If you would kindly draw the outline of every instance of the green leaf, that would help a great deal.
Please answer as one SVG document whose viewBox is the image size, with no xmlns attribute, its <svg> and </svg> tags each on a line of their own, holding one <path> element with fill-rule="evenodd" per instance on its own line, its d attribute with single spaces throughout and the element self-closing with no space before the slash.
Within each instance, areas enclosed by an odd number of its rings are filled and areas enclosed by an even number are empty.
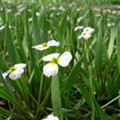
<svg viewBox="0 0 120 120">
<path fill-rule="evenodd" d="M 82 61 L 83 55 L 73 68 L 70 73 L 68 77 L 67 77 L 65 81 L 66 81 L 63 86 L 61 92 L 62 93 L 64 93 L 66 91 L 70 91 L 71 90 L 74 83 L 76 77 L 80 72 L 80 67 L 82 63 Z"/>
<path fill-rule="evenodd" d="M 37 12 L 33 11 L 33 28 L 34 34 L 34 38 L 36 42 L 34 43 L 37 44 L 38 42 L 38 41 L 42 43 L 42 41 L 40 41 L 40 32 L 38 22 L 36 15 L 36 13 Z"/>
<path fill-rule="evenodd" d="M 15 97 L 9 93 L 4 89 L 1 87 L 0 88 L 0 97 L 6 100 L 11 102 L 13 104 L 17 106 L 21 112 L 23 111 L 24 113 L 23 109 L 24 108 L 20 105 Z"/>
<path fill-rule="evenodd" d="M 117 62 L 119 70 L 120 73 L 120 40 L 118 36 L 120 35 L 118 35 L 120 31 L 117 26 L 117 30 L 119 31 L 117 35 L 116 41 L 117 53 Z"/>
<path fill-rule="evenodd" d="M 58 76 L 54 76 L 53 78 L 52 76 L 51 87 L 51 95 L 52 101 L 53 111 L 55 115 L 59 117 L 60 120 L 63 120 L 63 116 L 62 109 L 61 100 L 59 86 L 59 81 Z"/>
<path fill-rule="evenodd" d="M 103 64 L 102 66 L 103 60 L 103 39 L 102 28 L 103 27 L 99 26 L 99 30 L 97 39 L 96 48 L 95 62 L 95 65 L 98 79 L 100 79 L 101 81 L 102 77 L 102 68 Z"/>
<path fill-rule="evenodd" d="M 17 62 L 17 58 L 14 46 L 13 42 L 10 31 L 8 23 L 5 30 L 5 40 L 8 52 L 11 63 L 15 64 Z"/>
<path fill-rule="evenodd" d="M 3 72 L 4 71 L 8 70 L 8 67 L 2 57 L 0 53 L 0 68 Z"/>
<path fill-rule="evenodd" d="M 16 21 L 16 32 L 15 30 L 16 34 L 16 35 L 18 43 L 19 48 L 18 51 L 20 55 L 19 55 L 21 59 L 23 62 L 27 62 L 27 57 L 25 53 L 25 51 L 23 47 L 23 42 L 22 44 L 23 40 L 23 36 L 21 32 L 22 32 L 22 30 L 19 26 L 20 24 L 19 23 L 19 19 L 17 17 L 15 23 Z"/>
<path fill-rule="evenodd" d="M 111 31 L 109 44 L 108 49 L 108 55 L 110 59 L 113 52 L 114 48 L 113 50 L 114 46 L 114 42 L 117 35 L 117 28 L 115 27 L 116 28 L 112 28 Z"/>
<path fill-rule="evenodd" d="M 80 90 L 81 90 L 82 94 L 86 101 L 89 105 L 89 106 L 95 110 L 95 112 L 100 119 L 101 120 L 108 120 L 108 117 L 107 116 L 103 111 L 100 106 L 97 102 L 93 96 L 91 96 L 91 94 L 85 87 L 81 81 L 80 80 L 78 81 Z"/>
</svg>

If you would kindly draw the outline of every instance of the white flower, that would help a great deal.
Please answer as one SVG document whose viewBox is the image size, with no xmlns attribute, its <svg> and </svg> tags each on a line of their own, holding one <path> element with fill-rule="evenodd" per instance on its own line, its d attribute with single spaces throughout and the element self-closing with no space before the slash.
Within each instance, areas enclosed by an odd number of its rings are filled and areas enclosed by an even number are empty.
<svg viewBox="0 0 120 120">
<path fill-rule="evenodd" d="M 60 6 L 59 9 L 60 10 L 64 12 L 65 10 L 66 9 L 62 6 Z"/>
<path fill-rule="evenodd" d="M 78 39 L 81 39 L 82 38 L 86 40 L 91 37 L 91 35 L 94 31 L 94 29 L 90 27 L 85 27 L 83 30 L 82 34 L 79 36 L 78 35 Z"/>
<path fill-rule="evenodd" d="M 44 75 L 46 75 L 48 77 L 57 75 L 58 71 L 58 64 L 63 67 L 67 67 L 69 64 L 72 58 L 72 56 L 70 52 L 67 51 L 65 52 L 61 55 L 58 53 L 54 53 L 46 56 L 41 59 L 44 61 L 48 61 L 50 62 L 43 67 L 43 71 Z"/>
<path fill-rule="evenodd" d="M 58 117 L 53 115 L 50 115 L 46 118 L 41 120 L 59 120 L 59 118 Z"/>
<path fill-rule="evenodd" d="M 38 12 L 36 12 L 36 16 L 39 16 L 41 14 Z"/>
<path fill-rule="evenodd" d="M 31 18 L 29 18 L 28 21 L 30 22 L 34 19 Z"/>
<path fill-rule="evenodd" d="M 110 21 L 107 25 L 108 27 L 115 26 L 115 23 L 110 23 Z"/>
<path fill-rule="evenodd" d="M 82 16 L 77 19 L 77 23 L 79 23 L 83 20 L 83 16 Z"/>
<path fill-rule="evenodd" d="M 0 27 L 0 31 L 4 29 L 6 27 L 4 25 Z"/>
<path fill-rule="evenodd" d="M 5 12 L 8 13 L 12 12 L 11 11 L 11 9 L 9 9 Z"/>
<path fill-rule="evenodd" d="M 114 10 L 113 9 L 112 14 L 117 14 L 117 12 L 118 11 Z"/>
<path fill-rule="evenodd" d="M 100 13 L 96 13 L 95 16 L 96 17 L 101 17 L 101 14 Z"/>
<path fill-rule="evenodd" d="M 57 7 L 54 7 L 54 6 L 49 9 L 51 10 L 57 10 Z"/>
<path fill-rule="evenodd" d="M 70 16 L 67 16 L 66 20 L 69 21 L 70 21 L 71 17 L 70 19 Z"/>
<path fill-rule="evenodd" d="M 91 37 L 91 34 L 86 32 L 82 32 L 82 33 L 79 37 L 78 35 L 78 39 L 81 39 L 82 38 L 86 40 Z"/>
<path fill-rule="evenodd" d="M 6 72 L 2 74 L 3 78 L 5 79 L 8 74 L 9 76 L 9 78 L 13 80 L 19 79 L 24 72 L 24 68 L 26 67 L 26 64 L 22 63 L 18 63 L 20 64 L 16 64 L 7 71 Z"/>
<path fill-rule="evenodd" d="M 74 31 L 77 31 L 83 29 L 83 26 L 78 26 L 74 28 Z"/>
<path fill-rule="evenodd" d="M 50 30 L 49 29 L 48 34 L 51 34 L 52 32 L 52 30 Z"/>
<path fill-rule="evenodd" d="M 54 40 L 50 40 L 52 41 L 48 41 L 47 43 L 45 42 L 42 44 L 41 44 L 31 47 L 41 51 L 45 50 L 52 46 L 56 46 L 56 47 L 60 45 L 60 43 Z"/>
<path fill-rule="evenodd" d="M 83 32 L 88 32 L 86 33 L 92 34 L 94 31 L 94 29 L 90 27 L 85 27 L 83 30 Z"/>
<path fill-rule="evenodd" d="M 60 12 L 57 12 L 56 15 L 59 16 L 60 14 Z"/>
</svg>

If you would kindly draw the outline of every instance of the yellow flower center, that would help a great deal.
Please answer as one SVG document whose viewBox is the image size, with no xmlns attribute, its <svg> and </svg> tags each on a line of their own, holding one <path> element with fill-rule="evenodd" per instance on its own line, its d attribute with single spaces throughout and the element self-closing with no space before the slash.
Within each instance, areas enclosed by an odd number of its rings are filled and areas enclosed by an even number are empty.
<svg viewBox="0 0 120 120">
<path fill-rule="evenodd" d="M 88 30 L 90 29 L 86 29 L 86 32 L 90 31 Z"/>
<path fill-rule="evenodd" d="M 11 67 L 10 69 L 10 73 L 11 73 L 17 70 L 17 67 Z"/>
<path fill-rule="evenodd" d="M 58 64 L 58 63 L 60 60 L 60 58 L 54 58 L 51 60 L 51 64 L 54 64 L 52 65 L 57 64 Z"/>
<path fill-rule="evenodd" d="M 42 48 L 44 48 L 48 46 L 48 44 L 47 43 L 43 43 L 42 46 Z"/>
<path fill-rule="evenodd" d="M 87 34 L 84 32 L 83 35 L 84 36 Z"/>
</svg>

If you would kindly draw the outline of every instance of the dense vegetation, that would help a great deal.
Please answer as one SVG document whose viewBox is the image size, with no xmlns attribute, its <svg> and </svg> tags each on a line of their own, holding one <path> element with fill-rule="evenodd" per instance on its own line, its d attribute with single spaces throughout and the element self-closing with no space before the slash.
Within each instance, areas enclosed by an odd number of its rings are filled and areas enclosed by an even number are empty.
<svg viewBox="0 0 120 120">
<path fill-rule="evenodd" d="M 51 114 L 58 116 L 60 120 L 115 120 L 120 119 L 120 34 L 120 10 L 98 9 L 92 5 L 101 4 L 112 4 L 114 1 L 102 0 L 101 1 L 95 0 L 85 0 L 81 1 L 77 0 L 60 0 L 32 1 L 26 1 L 15 0 L 7 1 L 0 1 L 0 100 L 0 120 L 40 120 Z M 67 51 L 72 54 L 72 60 L 69 60 L 69 64 L 65 68 L 58 65 L 59 69 L 57 75 L 53 75 L 52 77 L 47 77 L 42 70 L 47 63 L 43 59 L 44 56 L 54 53 L 58 53 L 62 54 Z M 54 40 L 60 43 L 60 45 L 52 46 L 49 48 L 41 51 L 33 48 L 33 46 L 44 43 L 44 48 L 49 40 Z M 25 64 L 20 74 L 19 79 L 12 80 L 9 75 L 17 69 L 14 65 L 19 63 Z M 88 38 L 84 39 L 84 36 L 81 36 L 86 27 L 89 27 L 95 30 L 90 34 L 88 34 Z M 52 64 L 59 64 L 59 59 L 52 61 Z M 6 78 L 2 74 L 8 71 Z"/>
</svg>

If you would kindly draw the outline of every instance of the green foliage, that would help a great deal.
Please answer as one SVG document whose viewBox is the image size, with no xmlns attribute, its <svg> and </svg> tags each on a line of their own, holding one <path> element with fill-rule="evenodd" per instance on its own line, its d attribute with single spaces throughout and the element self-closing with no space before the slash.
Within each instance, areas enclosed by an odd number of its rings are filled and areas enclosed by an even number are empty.
<svg viewBox="0 0 120 120">
<path fill-rule="evenodd" d="M 87 119 L 96 120 L 115 120 L 120 118 L 120 109 L 119 111 L 120 103 L 120 42 L 119 29 L 120 25 L 119 21 L 120 15 L 119 11 L 93 9 L 88 5 L 92 4 L 93 0 L 88 1 L 86 0 L 81 2 L 68 0 L 64 1 L 49 0 L 48 2 L 36 1 L 37 2 L 32 1 L 18 1 L 4 2 L 0 1 L 1 4 L 0 9 L 0 76 L 0 105 L 3 101 L 4 104 L 0 106 L 0 120 L 4 119 L 7 120 L 39 120 L 45 118 L 50 114 L 58 116 L 60 120 L 89 120 Z M 72 52 L 72 60 L 69 65 L 65 68 L 60 67 L 57 76 L 47 78 L 43 73 L 43 68 L 45 64 L 42 60 L 43 56 L 53 53 L 62 53 L 66 51 Z M 17 63 L 26 63 L 27 65 L 24 72 L 21 77 L 21 78 L 15 81 L 11 80 L 8 76 L 4 79 L 2 74 Z M 54 39 L 60 42 L 60 47 L 50 47 L 49 49 L 42 51 L 38 51 L 31 47 L 45 42 Z M 90 27 L 94 28 L 94 32 L 89 39 L 85 40 L 82 38 L 78 40 L 78 36 L 82 34 L 82 29 L 75 31 L 76 26 Z M 102 3 L 105 1 L 96 1 L 94 3 Z M 110 2 L 106 0 L 105 3 Z"/>
</svg>

